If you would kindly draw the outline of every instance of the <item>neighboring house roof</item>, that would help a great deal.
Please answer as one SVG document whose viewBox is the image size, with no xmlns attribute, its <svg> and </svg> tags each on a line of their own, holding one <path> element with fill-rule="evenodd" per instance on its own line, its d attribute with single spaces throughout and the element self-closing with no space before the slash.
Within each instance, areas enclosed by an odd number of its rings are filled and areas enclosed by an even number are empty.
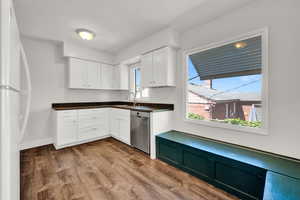
<svg viewBox="0 0 300 200">
<path fill-rule="evenodd" d="M 214 101 L 232 101 L 236 100 L 243 101 L 261 101 L 261 97 L 260 93 L 254 93 L 236 92 L 224 92 L 213 89 L 208 88 L 210 87 L 200 85 L 190 84 L 188 86 L 189 91 L 201 97 Z"/>
</svg>

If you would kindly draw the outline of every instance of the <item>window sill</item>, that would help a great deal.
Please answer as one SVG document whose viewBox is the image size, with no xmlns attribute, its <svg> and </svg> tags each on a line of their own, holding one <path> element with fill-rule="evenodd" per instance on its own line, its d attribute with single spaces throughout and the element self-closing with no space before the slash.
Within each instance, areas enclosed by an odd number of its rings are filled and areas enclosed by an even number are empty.
<svg viewBox="0 0 300 200">
<path fill-rule="evenodd" d="M 236 131 L 246 133 L 256 134 L 261 135 L 268 135 L 268 130 L 265 128 L 254 128 L 237 125 L 228 124 L 222 123 L 213 122 L 201 120 L 196 120 L 184 118 L 183 122 L 190 123 L 201 125 L 210 127 L 215 128 L 219 128 Z"/>
</svg>

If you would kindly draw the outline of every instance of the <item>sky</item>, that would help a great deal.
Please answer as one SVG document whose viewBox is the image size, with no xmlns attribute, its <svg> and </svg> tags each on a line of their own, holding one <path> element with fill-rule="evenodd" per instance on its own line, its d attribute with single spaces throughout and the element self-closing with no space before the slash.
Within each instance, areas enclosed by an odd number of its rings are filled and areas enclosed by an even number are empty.
<svg viewBox="0 0 300 200">
<path fill-rule="evenodd" d="M 260 74 L 256 75 L 241 76 L 237 77 L 227 78 L 214 79 L 212 83 L 213 88 L 217 90 L 224 91 L 231 90 L 231 92 L 261 92 L 261 78 L 262 78 Z M 189 58 L 188 65 L 189 79 L 198 75 L 193 64 Z M 198 85 L 204 82 L 198 78 L 196 78 L 190 81 L 190 82 Z M 240 87 L 236 89 L 234 89 L 236 87 Z M 242 86 L 245 85 L 247 86 Z"/>
<path fill-rule="evenodd" d="M 135 78 L 136 80 L 135 81 L 136 87 L 140 88 L 141 80 L 141 73 L 139 68 L 136 68 L 135 71 Z"/>
</svg>

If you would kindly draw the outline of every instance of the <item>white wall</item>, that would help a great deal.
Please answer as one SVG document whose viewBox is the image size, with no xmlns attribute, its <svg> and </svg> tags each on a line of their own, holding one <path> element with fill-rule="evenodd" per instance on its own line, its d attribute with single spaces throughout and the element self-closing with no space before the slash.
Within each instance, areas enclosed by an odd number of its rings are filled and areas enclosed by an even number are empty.
<svg viewBox="0 0 300 200">
<path fill-rule="evenodd" d="M 270 128 L 269 135 L 265 136 L 239 132 L 217 128 L 212 128 L 194 124 L 187 123 L 183 121 L 183 91 L 182 87 L 183 83 L 183 79 L 182 75 L 183 65 L 179 64 L 178 69 L 177 78 L 178 82 L 176 104 L 176 118 L 175 129 L 211 138 L 268 151 L 293 157 L 300 159 L 300 122 L 300 102 L 299 79 L 300 70 L 299 66 L 300 24 L 300 17 L 299 13 L 300 1 L 296 0 L 260 0 L 244 8 L 239 9 L 227 15 L 210 22 L 205 25 L 197 27 L 187 31 L 182 34 L 180 40 L 183 49 L 189 49 L 228 39 L 242 34 L 266 27 L 269 28 L 269 121 Z M 182 64 L 182 59 L 178 62 Z"/>
<path fill-rule="evenodd" d="M 105 63 L 110 64 L 114 64 L 114 59 L 115 59 L 114 55 L 105 52 L 94 50 L 89 48 L 83 47 L 69 43 L 64 42 L 63 45 L 63 55 L 69 57 L 73 57 L 90 60 Z"/>
<path fill-rule="evenodd" d="M 138 42 L 133 44 L 126 48 L 120 51 L 116 56 L 116 61 L 119 62 L 135 57 L 144 53 L 167 45 L 172 46 L 177 46 L 179 45 L 178 34 L 174 30 L 167 28 L 166 28 Z"/>
<path fill-rule="evenodd" d="M 22 37 L 22 42 L 28 59 L 32 83 L 32 98 L 30 116 L 23 145 L 37 144 L 45 142 L 51 141 L 53 135 L 51 121 L 51 104 L 61 102 L 101 101 L 116 100 L 120 99 L 120 94 L 116 91 L 94 90 L 72 90 L 67 88 L 67 59 L 63 58 L 62 45 L 47 41 L 33 39 Z"/>
</svg>

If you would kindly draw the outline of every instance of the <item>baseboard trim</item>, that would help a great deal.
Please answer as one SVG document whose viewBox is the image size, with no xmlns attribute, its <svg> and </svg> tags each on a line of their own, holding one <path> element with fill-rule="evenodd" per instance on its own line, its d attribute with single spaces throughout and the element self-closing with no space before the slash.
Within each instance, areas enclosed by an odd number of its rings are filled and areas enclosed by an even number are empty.
<svg viewBox="0 0 300 200">
<path fill-rule="evenodd" d="M 33 140 L 35 141 L 21 143 L 20 148 L 20 150 L 24 150 L 37 147 L 46 145 L 53 144 L 53 138 L 44 138 L 46 139 Z"/>
<path fill-rule="evenodd" d="M 54 143 L 55 144 L 53 144 L 56 150 L 62 149 L 68 147 L 74 146 L 87 143 L 92 142 L 103 139 L 111 137 L 111 135 L 109 134 L 107 135 L 106 135 L 90 139 L 88 139 L 72 143 L 64 145 L 58 146 Z"/>
</svg>

